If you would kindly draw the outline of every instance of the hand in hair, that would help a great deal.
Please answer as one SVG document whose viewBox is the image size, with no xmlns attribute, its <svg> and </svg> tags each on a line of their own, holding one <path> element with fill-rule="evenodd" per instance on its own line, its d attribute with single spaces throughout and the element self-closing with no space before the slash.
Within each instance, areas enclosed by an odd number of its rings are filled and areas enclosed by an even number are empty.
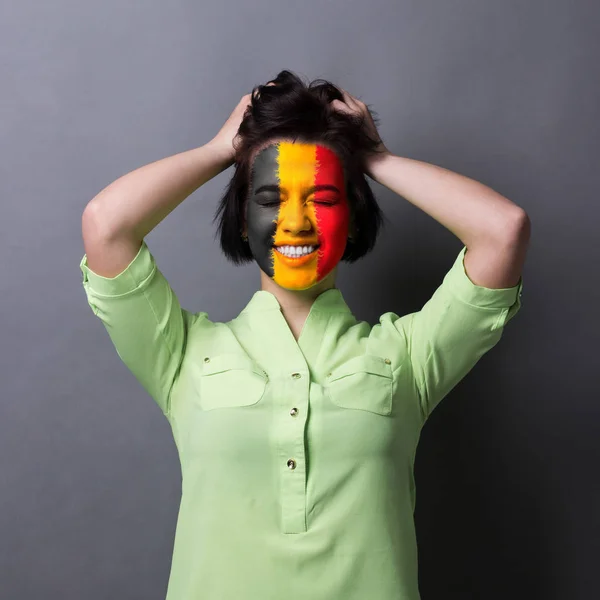
<svg viewBox="0 0 600 600">
<path fill-rule="evenodd" d="M 244 117 L 246 110 L 249 106 L 251 101 L 251 94 L 247 94 L 242 97 L 233 111 L 217 134 L 209 143 L 223 152 L 229 159 L 231 164 L 233 164 L 235 155 L 235 150 L 233 145 L 233 141 L 238 132 L 239 127 Z"/>
<path fill-rule="evenodd" d="M 252 93 L 248 93 L 242 97 L 233 111 L 217 134 L 210 142 L 211 145 L 218 148 L 224 152 L 229 158 L 232 164 L 235 158 L 235 151 L 233 143 L 234 139 L 238 133 L 240 125 L 246 113 L 246 109 L 250 106 Z M 266 85 L 276 85 L 270 82 Z"/>
<path fill-rule="evenodd" d="M 391 153 L 384 144 L 378 132 L 373 118 L 366 104 L 353 96 L 341 87 L 337 86 L 341 91 L 344 97 L 344 102 L 336 99 L 332 100 L 331 104 L 333 108 L 341 112 L 357 116 L 363 119 L 364 126 L 369 136 L 378 141 L 378 145 L 376 151 L 371 155 L 371 159 L 367 161 L 366 168 L 366 172 L 370 173 L 370 161 L 373 161 Z"/>
</svg>

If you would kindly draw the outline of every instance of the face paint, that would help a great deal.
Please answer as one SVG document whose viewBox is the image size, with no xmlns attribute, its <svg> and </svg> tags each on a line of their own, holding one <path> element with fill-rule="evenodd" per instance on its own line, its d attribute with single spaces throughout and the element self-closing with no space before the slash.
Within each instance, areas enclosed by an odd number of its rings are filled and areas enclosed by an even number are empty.
<svg viewBox="0 0 600 600">
<path fill-rule="evenodd" d="M 262 149 L 254 159 L 247 208 L 247 226 L 249 247 L 260 268 L 279 285 L 288 289 L 303 290 L 315 285 L 328 275 L 340 261 L 346 247 L 350 212 L 346 194 L 343 166 L 336 154 L 328 148 L 318 144 L 281 141 Z M 285 255 L 286 246 L 292 246 L 294 250 L 302 251 L 305 246 L 312 246 L 307 254 L 297 252 L 290 257 Z"/>
</svg>

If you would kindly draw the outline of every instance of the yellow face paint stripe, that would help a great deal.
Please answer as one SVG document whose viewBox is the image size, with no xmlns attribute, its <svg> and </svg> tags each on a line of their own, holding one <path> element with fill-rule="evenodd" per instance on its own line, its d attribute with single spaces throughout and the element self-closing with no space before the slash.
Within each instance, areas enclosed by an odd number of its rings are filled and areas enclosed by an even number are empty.
<svg viewBox="0 0 600 600">
<path fill-rule="evenodd" d="M 315 144 L 280 142 L 278 146 L 278 170 L 277 174 L 281 191 L 281 200 L 279 213 L 277 218 L 279 224 L 284 220 L 288 223 L 296 223 L 300 226 L 304 225 L 304 221 L 307 217 L 316 229 L 314 242 L 320 238 L 320 231 L 316 211 L 313 203 L 304 204 L 304 189 L 315 185 L 317 166 L 317 149 Z M 306 264 L 292 268 L 285 263 L 285 259 L 273 249 L 273 265 L 274 279 L 278 284 L 289 288 L 304 289 L 316 284 L 318 269 L 318 254 Z M 278 227 L 275 236 L 275 245 L 295 241 Z"/>
</svg>

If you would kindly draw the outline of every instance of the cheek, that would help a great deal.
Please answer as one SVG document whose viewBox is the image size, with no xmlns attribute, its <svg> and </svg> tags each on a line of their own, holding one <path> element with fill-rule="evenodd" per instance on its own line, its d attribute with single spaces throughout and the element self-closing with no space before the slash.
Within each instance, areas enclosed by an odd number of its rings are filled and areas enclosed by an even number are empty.
<svg viewBox="0 0 600 600">
<path fill-rule="evenodd" d="M 321 242 L 321 248 L 319 249 L 318 274 L 319 279 L 328 274 L 338 263 L 343 255 L 347 243 L 349 219 L 349 208 L 347 202 L 337 204 L 335 207 L 323 207 L 319 206 L 317 209 L 317 219 L 319 226 Z"/>
<path fill-rule="evenodd" d="M 318 206 L 317 211 L 317 218 L 324 245 L 328 246 L 329 251 L 339 250 L 341 246 L 342 252 L 346 244 L 348 232 L 349 220 L 349 208 L 345 200 L 334 207 L 324 207 Z"/>
<path fill-rule="evenodd" d="M 277 208 L 263 207 L 258 207 L 254 205 L 250 207 L 247 220 L 248 236 L 254 243 L 268 246 L 272 246 L 278 212 Z"/>
</svg>

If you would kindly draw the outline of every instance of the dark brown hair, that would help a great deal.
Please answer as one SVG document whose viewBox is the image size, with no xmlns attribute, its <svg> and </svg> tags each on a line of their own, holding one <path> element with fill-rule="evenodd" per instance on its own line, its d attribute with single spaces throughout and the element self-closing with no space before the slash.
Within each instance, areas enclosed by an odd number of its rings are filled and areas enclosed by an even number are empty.
<svg viewBox="0 0 600 600">
<path fill-rule="evenodd" d="M 241 238 L 246 210 L 246 202 L 249 191 L 252 161 L 257 151 L 273 140 L 283 138 L 309 143 L 321 143 L 332 149 L 341 160 L 346 176 L 346 190 L 351 212 L 352 239 L 348 239 L 342 261 L 353 262 L 364 256 L 373 249 L 380 228 L 384 223 L 384 216 L 364 175 L 365 158 L 376 151 L 379 142 L 370 136 L 364 126 L 364 119 L 359 116 L 342 113 L 331 106 L 330 102 L 335 99 L 343 101 L 343 95 L 338 88 L 326 80 L 318 79 L 307 85 L 296 75 L 284 69 L 271 82 L 276 85 L 260 85 L 253 88 L 250 101 L 234 142 L 235 154 L 235 171 L 219 203 L 213 222 L 219 218 L 218 231 L 221 248 L 226 257 L 235 264 L 250 262 L 253 258 L 248 242 Z M 374 122 L 378 121 L 376 114 L 370 109 Z"/>
</svg>

